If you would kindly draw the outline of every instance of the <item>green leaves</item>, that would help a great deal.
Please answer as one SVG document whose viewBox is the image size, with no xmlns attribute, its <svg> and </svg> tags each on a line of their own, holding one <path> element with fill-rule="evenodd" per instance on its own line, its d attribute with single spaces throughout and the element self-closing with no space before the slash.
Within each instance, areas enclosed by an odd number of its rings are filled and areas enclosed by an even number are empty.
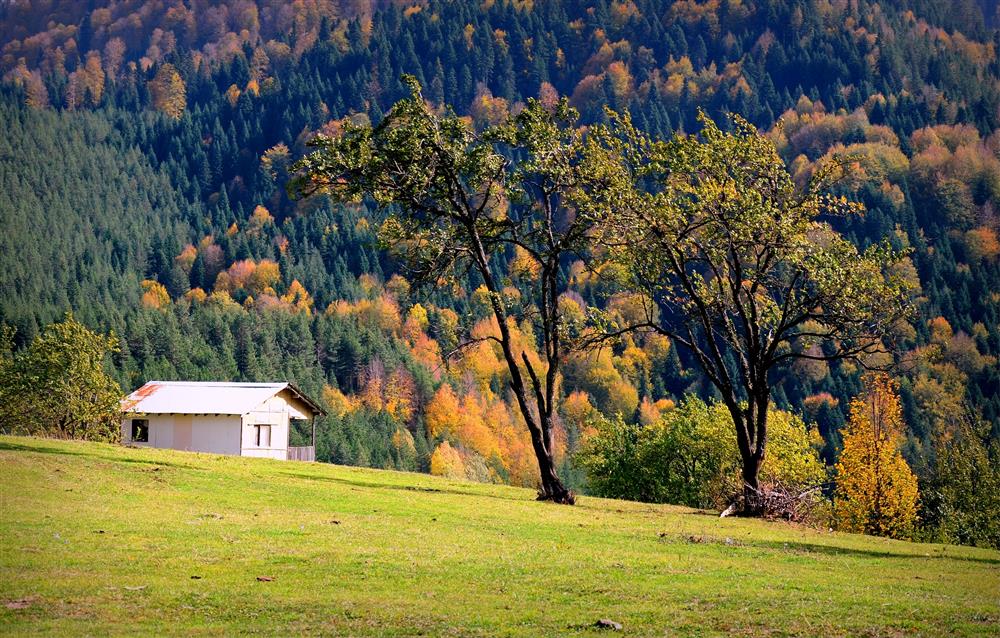
<svg viewBox="0 0 1000 638">
<path fill-rule="evenodd" d="M 293 193 L 301 195 L 324 194 L 340 202 L 357 202 L 369 197 L 382 207 L 395 206 L 380 235 L 383 245 L 392 246 L 419 278 L 435 279 L 462 257 L 469 255 L 469 242 L 461 240 L 471 228 L 489 244 L 502 232 L 502 220 L 494 213 L 502 207 L 506 161 L 488 142 L 476 136 L 469 123 L 450 112 L 436 113 L 424 102 L 418 82 L 407 75 L 403 80 L 411 88 L 411 95 L 395 104 L 383 121 L 376 126 L 348 124 L 340 137 L 319 137 L 312 143 L 316 150 L 295 165 L 296 176 L 290 187 Z"/>
<path fill-rule="evenodd" d="M 887 334 L 889 321 L 906 315 L 909 300 L 901 282 L 885 275 L 904 255 L 880 245 L 862 252 L 835 233 L 823 218 L 857 212 L 858 205 L 821 191 L 828 183 L 828 172 L 820 171 L 816 182 L 799 192 L 772 143 L 741 117 L 731 116 L 732 132 L 724 132 L 709 118 L 701 113 L 702 131 L 697 135 L 679 136 L 665 143 L 652 140 L 626 126 L 619 138 L 630 149 L 620 154 L 630 160 L 635 179 L 619 200 L 629 203 L 615 229 L 629 237 L 615 254 L 634 274 L 635 284 L 647 291 L 667 309 L 673 309 L 674 322 L 665 329 L 685 337 L 698 348 L 715 339 L 720 349 L 733 352 L 748 364 L 768 369 L 780 345 L 792 341 L 805 321 L 816 321 L 828 327 L 827 337 L 838 346 L 837 357 L 854 357 Z"/>
<path fill-rule="evenodd" d="M 93 333 L 74 319 L 70 312 L 62 322 L 49 325 L 25 351 L 16 355 L 12 361 L 3 365 L 3 377 L 0 386 L 0 420 L 5 431 L 65 438 L 77 438 L 100 441 L 118 441 L 120 437 L 120 402 L 122 395 L 120 387 L 104 370 L 105 357 L 110 353 L 118 351 L 118 340 L 113 334 L 106 336 Z"/>
<path fill-rule="evenodd" d="M 737 443 L 744 460 L 744 477 L 754 482 L 765 452 L 769 373 L 789 358 L 860 359 L 881 348 L 894 323 L 908 311 L 908 289 L 888 273 L 902 256 L 883 245 L 862 252 L 831 229 L 823 217 L 856 212 L 857 206 L 825 192 L 832 171 L 819 170 L 817 181 L 798 190 L 772 143 L 744 119 L 732 115 L 728 132 L 701 113 L 702 132 L 665 141 L 652 139 L 634 127 L 628 115 L 609 114 L 611 124 L 578 129 L 576 112 L 563 100 L 548 108 L 534 100 L 501 123 L 477 134 L 468 122 L 447 111 L 437 114 L 423 99 L 415 79 L 405 78 L 412 95 L 397 103 L 379 126 L 349 127 L 339 139 L 320 138 L 317 151 L 298 164 L 297 188 L 304 193 L 323 192 L 346 202 L 368 197 L 392 210 L 380 233 L 381 241 L 403 259 L 419 281 L 437 281 L 461 263 L 473 266 L 484 280 L 523 417 L 534 427 L 519 364 L 524 359 L 540 420 L 552 415 L 556 371 L 564 355 L 560 268 L 565 257 L 611 256 L 626 271 L 626 285 L 650 301 L 635 328 L 656 330 L 688 348 L 721 394 L 736 425 Z M 545 362 L 545 380 L 513 346 L 506 328 L 512 308 L 504 304 L 493 258 L 511 248 L 519 255 L 527 301 L 525 313 L 537 326 Z"/>
<path fill-rule="evenodd" d="M 695 397 L 690 397 L 679 406 L 669 411 L 659 420 L 648 425 L 626 423 L 619 417 L 613 419 L 597 418 L 594 424 L 596 432 L 585 440 L 577 460 L 587 471 L 589 489 L 602 496 L 652 502 L 661 502 L 724 509 L 740 489 L 741 480 L 736 438 L 726 406 L 721 403 L 706 403 Z M 819 485 L 825 477 L 823 467 L 808 438 L 805 426 L 800 418 L 788 412 L 773 410 L 770 415 L 772 447 L 762 470 L 764 481 L 803 491 Z"/>
</svg>

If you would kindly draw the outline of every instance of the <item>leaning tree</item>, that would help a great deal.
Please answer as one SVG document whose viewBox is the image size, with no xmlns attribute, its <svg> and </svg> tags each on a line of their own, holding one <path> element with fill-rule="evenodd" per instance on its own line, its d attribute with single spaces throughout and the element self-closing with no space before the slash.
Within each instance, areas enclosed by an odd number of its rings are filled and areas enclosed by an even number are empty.
<svg viewBox="0 0 1000 638">
<path fill-rule="evenodd" d="M 587 139 L 576 125 L 577 114 L 563 101 L 547 107 L 532 99 L 520 113 L 479 133 L 466 120 L 443 108 L 440 113 L 425 102 L 415 79 L 406 77 L 412 95 L 397 102 L 378 126 L 348 125 L 339 137 L 319 136 L 312 144 L 318 149 L 299 162 L 292 190 L 299 195 L 324 194 L 337 201 L 359 202 L 368 197 L 390 213 L 378 232 L 382 244 L 400 257 L 416 284 L 434 284 L 462 270 L 476 273 L 486 290 L 497 330 L 486 338 L 500 347 L 509 375 L 509 386 L 529 431 L 540 472 L 540 499 L 573 504 L 574 497 L 557 476 L 554 455 L 555 410 L 559 368 L 570 346 L 568 330 L 560 305 L 560 291 L 566 286 L 560 274 L 567 258 L 587 252 L 594 218 L 608 214 L 608 182 L 617 177 L 620 166 L 607 162 L 608 151 Z M 532 274 L 521 302 L 512 301 L 504 292 L 503 260 L 515 252 L 530 261 Z M 537 328 L 541 359 L 534 362 L 511 332 L 519 320 L 530 320 Z"/>
<path fill-rule="evenodd" d="M 642 293 L 648 313 L 640 325 L 617 327 L 621 330 L 648 329 L 664 334 L 689 352 L 720 395 L 735 425 L 744 483 L 742 510 L 748 514 L 760 514 L 763 501 L 758 477 L 767 450 L 767 420 L 775 371 L 795 359 L 826 361 L 853 359 L 870 366 L 885 349 L 897 323 L 908 315 L 910 290 L 904 279 L 893 272 L 903 255 L 884 243 L 861 250 L 839 234 L 825 220 L 861 212 L 859 205 L 828 193 L 846 163 L 830 163 L 819 167 L 805 188 L 796 186 L 772 143 L 741 117 L 731 116 L 732 132 L 724 132 L 703 113 L 699 135 L 680 135 L 667 142 L 652 140 L 634 128 L 627 117 L 618 118 L 601 143 L 618 154 L 631 176 L 631 185 L 619 194 L 620 205 L 609 220 L 604 237 L 628 271 L 630 285 Z"/>
</svg>

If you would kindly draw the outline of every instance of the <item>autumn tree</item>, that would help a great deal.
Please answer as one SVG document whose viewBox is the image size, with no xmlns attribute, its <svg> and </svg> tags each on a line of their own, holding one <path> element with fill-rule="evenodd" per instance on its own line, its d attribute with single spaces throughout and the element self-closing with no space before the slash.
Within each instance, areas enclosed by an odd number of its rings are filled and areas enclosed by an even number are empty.
<svg viewBox="0 0 1000 638">
<path fill-rule="evenodd" d="M 63 321 L 51 324 L 24 350 L 0 365 L 0 428 L 3 432 L 103 441 L 119 440 L 121 388 L 103 369 L 107 355 L 118 350 L 118 339 L 113 335 L 96 334 L 67 314 Z"/>
<path fill-rule="evenodd" d="M 434 475 L 461 479 L 466 478 L 466 468 L 460 453 L 456 449 L 452 447 L 448 441 L 444 441 L 435 449 L 431 456 L 430 463 L 430 473 Z"/>
<path fill-rule="evenodd" d="M 890 270 L 903 256 L 882 243 L 861 251 L 821 219 L 854 213 L 858 207 L 824 193 L 837 176 L 838 163 L 828 163 L 803 190 L 796 187 L 772 143 L 741 117 L 732 116 L 733 132 L 724 132 L 709 117 L 701 115 L 702 133 L 659 142 L 635 130 L 628 117 L 617 117 L 612 132 L 601 144 L 619 155 L 628 177 L 603 238 L 627 271 L 627 283 L 645 297 L 644 319 L 628 325 L 609 325 L 611 335 L 637 330 L 657 331 L 688 351 L 720 395 L 734 422 L 744 481 L 743 510 L 749 514 L 760 514 L 759 473 L 766 455 L 773 375 L 782 367 L 798 359 L 821 361 L 860 360 L 885 350 L 884 341 L 896 322 L 909 311 L 909 294 L 905 282 Z"/>
<path fill-rule="evenodd" d="M 166 288 L 161 284 L 154 280 L 143 280 L 141 284 L 143 292 L 141 299 L 141 305 L 146 308 L 151 308 L 158 309 L 163 308 L 170 304 L 170 297 Z"/>
<path fill-rule="evenodd" d="M 340 137 L 319 137 L 314 144 L 319 149 L 299 163 L 293 188 L 300 194 L 324 193 L 340 201 L 358 201 L 368 196 L 382 206 L 397 205 L 380 230 L 381 241 L 403 259 L 416 283 L 434 283 L 470 268 L 482 280 L 487 304 L 495 320 L 495 330 L 478 337 L 499 346 L 508 372 L 508 383 L 530 434 L 541 477 L 540 499 L 571 504 L 575 499 L 556 474 L 554 437 L 557 376 L 567 348 L 558 299 L 562 284 L 560 266 L 564 258 L 585 250 L 592 219 L 567 202 L 599 200 L 603 195 L 600 154 L 604 151 L 585 139 L 576 126 L 576 114 L 564 100 L 552 111 L 533 100 L 517 115 L 478 134 L 467 121 L 447 110 L 440 116 L 425 103 L 416 79 L 405 77 L 412 95 L 398 102 L 378 126 L 348 125 Z M 514 246 L 532 266 L 521 303 L 512 303 L 497 275 L 497 261 Z M 541 360 L 533 360 L 514 332 L 518 318 L 528 320 L 538 326 Z"/>
<path fill-rule="evenodd" d="M 900 446 L 905 425 L 895 383 L 886 373 L 868 375 L 864 392 L 852 401 L 849 421 L 843 436 L 843 450 L 837 465 L 837 484 L 835 496 L 835 515 L 838 527 L 847 531 L 909 539 L 916 521 L 918 493 L 917 479 L 902 456 Z"/>
<path fill-rule="evenodd" d="M 26 102 L 28 106 L 37 109 L 44 109 L 50 106 L 48 90 L 40 74 L 36 71 L 29 74 L 25 81 Z"/>
<path fill-rule="evenodd" d="M 173 65 L 168 63 L 161 66 L 152 80 L 149 84 L 149 89 L 153 107 L 174 119 L 180 119 L 186 107 L 186 86 L 178 71 Z"/>
</svg>

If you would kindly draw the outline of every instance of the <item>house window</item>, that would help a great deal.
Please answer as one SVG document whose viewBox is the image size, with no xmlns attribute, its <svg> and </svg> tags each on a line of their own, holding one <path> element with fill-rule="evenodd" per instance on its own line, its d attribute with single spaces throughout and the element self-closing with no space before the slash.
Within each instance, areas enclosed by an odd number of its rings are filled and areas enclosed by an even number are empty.
<svg viewBox="0 0 1000 638">
<path fill-rule="evenodd" d="M 132 419 L 131 441 L 136 442 L 148 442 L 149 438 L 149 427 L 147 419 Z"/>
<path fill-rule="evenodd" d="M 271 425 L 255 425 L 255 439 L 257 447 L 271 447 Z"/>
</svg>

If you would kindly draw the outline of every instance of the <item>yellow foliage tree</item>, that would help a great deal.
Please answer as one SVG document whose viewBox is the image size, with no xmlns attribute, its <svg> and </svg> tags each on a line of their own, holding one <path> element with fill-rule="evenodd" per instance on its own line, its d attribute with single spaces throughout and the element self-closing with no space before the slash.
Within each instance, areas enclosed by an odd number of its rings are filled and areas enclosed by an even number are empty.
<svg viewBox="0 0 1000 638">
<path fill-rule="evenodd" d="M 197 250 L 193 245 L 189 243 L 184 248 L 174 259 L 175 263 L 183 270 L 185 274 L 190 274 L 195 260 L 197 256 Z"/>
<path fill-rule="evenodd" d="M 406 315 L 406 319 L 403 325 L 403 334 L 408 340 L 413 341 L 419 338 L 424 330 L 426 330 L 429 324 L 429 320 L 427 310 L 419 303 L 411 307 Z"/>
<path fill-rule="evenodd" d="M 865 391 L 851 402 L 851 416 L 844 435 L 844 446 L 837 467 L 837 486 L 835 496 L 835 516 L 838 527 L 843 530 L 899 538 L 909 538 L 917 517 L 918 488 L 916 478 L 904 459 L 899 449 L 903 428 L 902 412 L 895 384 L 887 374 L 879 373 L 867 378 Z"/>
<path fill-rule="evenodd" d="M 600 414 L 590 401 L 589 395 L 582 391 L 573 391 L 564 400 L 560 411 L 565 421 L 575 426 L 578 431 L 585 436 L 589 435 L 595 432 L 591 422 Z"/>
<path fill-rule="evenodd" d="M 252 229 L 258 230 L 269 223 L 273 223 L 273 217 L 265 206 L 261 205 L 257 205 L 254 209 L 250 219 L 250 225 Z"/>
<path fill-rule="evenodd" d="M 144 307 L 157 309 L 162 308 L 170 304 L 170 297 L 165 287 L 157 281 L 151 280 L 145 280 L 141 283 L 143 291 L 141 302 Z"/>
<path fill-rule="evenodd" d="M 976 263 L 984 261 L 991 261 L 1000 256 L 1000 241 L 997 237 L 997 233 L 992 229 L 985 227 L 980 227 L 966 232 L 965 239 L 966 251 L 971 262 Z"/>
<path fill-rule="evenodd" d="M 225 94 L 228 101 L 232 107 L 235 107 L 238 101 L 241 94 L 240 90 L 236 84 L 232 84 L 227 90 Z"/>
<path fill-rule="evenodd" d="M 425 423 L 430 437 L 445 436 L 458 432 L 461 426 L 460 404 L 457 397 L 449 384 L 445 383 L 437 391 L 427 406 L 425 413 Z"/>
<path fill-rule="evenodd" d="M 624 379 L 620 379 L 613 382 L 608 389 L 606 405 L 605 409 L 611 414 L 620 414 L 629 419 L 635 412 L 639 403 L 638 390 Z"/>
<path fill-rule="evenodd" d="M 529 252 L 520 246 L 515 246 L 515 256 L 510 265 L 511 273 L 514 277 L 521 278 L 532 281 L 537 281 L 541 270 L 540 264 L 533 258 Z"/>
<path fill-rule="evenodd" d="M 279 281 L 281 277 L 279 264 L 269 259 L 263 259 L 252 271 L 248 277 L 246 284 L 247 288 L 252 294 L 259 295 L 266 292 L 273 292 L 273 286 Z"/>
<path fill-rule="evenodd" d="M 383 391 L 386 412 L 399 422 L 408 423 L 413 416 L 416 392 L 415 382 L 412 376 L 406 369 L 401 367 L 396 369 L 391 372 Z"/>
<path fill-rule="evenodd" d="M 100 56 L 96 51 L 92 51 L 87 56 L 82 72 L 82 81 L 84 90 L 89 91 L 89 100 L 92 105 L 97 106 L 101 101 L 105 86 L 105 73 L 101 64 L 101 60 Z"/>
<path fill-rule="evenodd" d="M 186 107 L 186 86 L 177 69 L 171 64 L 164 64 L 159 70 L 149 86 L 153 107 L 174 119 L 180 119 Z"/>
<path fill-rule="evenodd" d="M 340 418 L 358 409 L 360 402 L 355 398 L 346 395 L 336 387 L 327 385 L 323 387 L 322 396 L 324 403 L 329 407 L 332 414 Z"/>
<path fill-rule="evenodd" d="M 500 454 L 496 434 L 489 426 L 484 416 L 487 407 L 482 399 L 474 393 L 467 393 L 463 399 L 461 416 L 459 420 L 459 429 L 457 433 L 457 441 L 467 449 L 471 449 L 486 459 Z"/>
<path fill-rule="evenodd" d="M 280 300 L 290 305 L 295 312 L 300 312 L 307 315 L 311 313 L 311 309 L 314 302 L 308 292 L 297 279 L 292 281 L 285 295 Z"/>
<path fill-rule="evenodd" d="M 197 287 L 190 290 L 184 294 L 185 299 L 192 303 L 200 304 L 205 302 L 207 298 L 206 292 L 201 287 Z"/>
<path fill-rule="evenodd" d="M 452 447 L 448 441 L 444 441 L 435 449 L 431 456 L 430 465 L 431 474 L 434 475 L 462 479 L 466 477 L 464 462 L 459 451 Z"/>
</svg>

